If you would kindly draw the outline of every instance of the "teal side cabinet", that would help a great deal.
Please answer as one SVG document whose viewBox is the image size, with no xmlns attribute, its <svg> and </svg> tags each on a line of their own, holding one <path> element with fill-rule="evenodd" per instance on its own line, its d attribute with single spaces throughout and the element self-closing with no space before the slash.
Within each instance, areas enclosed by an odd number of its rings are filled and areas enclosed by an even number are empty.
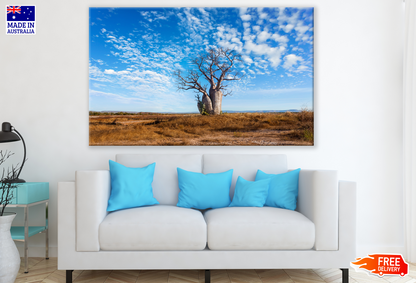
<svg viewBox="0 0 416 283">
<path fill-rule="evenodd" d="M 28 216 L 29 212 L 29 208 L 33 206 L 44 205 L 45 209 L 48 207 L 49 197 L 49 183 L 45 182 L 29 182 L 25 183 L 19 183 L 13 191 L 13 202 L 6 207 L 19 207 L 24 209 L 24 226 L 11 226 L 11 233 L 13 240 L 24 242 L 24 253 L 25 257 L 24 272 L 28 274 L 28 241 L 31 236 L 41 233 L 45 233 L 45 258 L 49 260 L 49 249 L 48 222 L 47 218 L 45 226 L 29 226 Z"/>
<path fill-rule="evenodd" d="M 37 202 L 49 199 L 49 183 L 45 182 L 28 182 L 26 183 L 22 183 L 18 184 L 16 189 L 14 189 L 13 194 L 14 198 L 11 204 L 28 204 Z"/>
</svg>

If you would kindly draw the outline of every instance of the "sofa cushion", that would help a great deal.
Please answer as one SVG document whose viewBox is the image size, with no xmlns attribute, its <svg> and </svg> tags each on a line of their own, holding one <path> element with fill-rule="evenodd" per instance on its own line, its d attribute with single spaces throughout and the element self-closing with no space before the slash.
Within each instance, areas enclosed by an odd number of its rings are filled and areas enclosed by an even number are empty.
<svg viewBox="0 0 416 283">
<path fill-rule="evenodd" d="M 178 197 L 177 207 L 203 209 L 228 207 L 231 201 L 229 196 L 229 192 L 232 180 L 233 170 L 229 170 L 221 173 L 204 174 L 195 172 L 187 171 L 177 167 L 178 175 L 178 179 L 180 191 Z"/>
<path fill-rule="evenodd" d="M 153 197 L 152 186 L 154 171 L 155 167 L 155 163 L 150 164 L 142 168 L 131 168 L 110 160 L 109 162 L 111 182 L 111 192 L 108 204 L 107 211 L 114 211 L 122 209 L 159 204 L 157 200 Z"/>
<path fill-rule="evenodd" d="M 156 164 L 152 186 L 153 190 L 153 195 L 160 204 L 172 205 L 176 205 L 178 201 L 178 195 L 179 191 L 178 180 L 177 167 L 194 172 L 202 172 L 202 155 L 180 154 L 118 154 L 115 161 L 127 167 L 143 167 L 155 162 Z M 278 172 L 268 172 L 271 173 L 280 173 Z"/>
<path fill-rule="evenodd" d="M 270 180 L 270 185 L 267 199 L 264 205 L 268 206 L 288 209 L 295 210 L 297 205 L 298 192 L 298 188 L 300 168 L 295 170 L 280 174 L 267 174 L 258 169 L 256 176 L 256 181 L 261 180 Z"/>
<path fill-rule="evenodd" d="M 99 238 L 101 250 L 129 251 L 148 250 L 203 250 L 206 246 L 206 225 L 202 213 L 196 210 L 167 205 L 157 205 L 153 206 L 134 208 L 113 212 L 107 215 L 100 225 L 99 232 Z"/>
<path fill-rule="evenodd" d="M 269 207 L 227 207 L 207 211 L 204 215 L 208 231 L 208 247 L 212 250 L 287 250 L 310 249 L 314 246 L 315 238 L 315 226 L 308 218 L 298 212 L 279 208 Z"/>
<path fill-rule="evenodd" d="M 243 178 L 239 176 L 236 183 L 234 196 L 232 201 L 229 207 L 263 207 L 266 201 L 268 195 L 269 187 L 269 183 L 270 183 L 269 179 L 257 181 L 248 181 Z"/>
</svg>

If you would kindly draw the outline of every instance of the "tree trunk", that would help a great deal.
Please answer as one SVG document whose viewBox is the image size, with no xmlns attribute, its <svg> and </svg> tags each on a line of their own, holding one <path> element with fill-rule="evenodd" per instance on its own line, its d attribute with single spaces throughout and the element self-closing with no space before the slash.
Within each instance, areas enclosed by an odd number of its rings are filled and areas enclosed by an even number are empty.
<svg viewBox="0 0 416 283">
<path fill-rule="evenodd" d="M 213 108 L 212 104 L 213 105 L 211 100 L 210 97 L 204 94 L 202 98 L 202 101 L 205 106 L 205 109 L 208 114 L 212 114 L 213 112 Z"/>
<path fill-rule="evenodd" d="M 221 91 L 216 90 L 212 88 L 211 88 L 209 92 L 210 92 L 210 95 L 212 103 L 212 113 L 209 114 L 215 115 L 219 115 L 221 114 L 222 104 L 222 99 L 223 95 Z"/>
</svg>

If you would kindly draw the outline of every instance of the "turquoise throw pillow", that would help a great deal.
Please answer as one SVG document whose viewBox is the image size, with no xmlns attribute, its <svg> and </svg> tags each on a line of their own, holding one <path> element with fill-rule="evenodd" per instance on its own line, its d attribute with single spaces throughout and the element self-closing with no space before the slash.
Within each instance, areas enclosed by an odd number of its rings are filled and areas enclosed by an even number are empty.
<svg viewBox="0 0 416 283">
<path fill-rule="evenodd" d="M 200 209 L 217 208 L 227 207 L 230 203 L 230 198 L 229 193 L 231 185 L 233 170 L 229 170 L 225 172 L 206 174 L 187 171 L 177 167 L 179 188 L 180 189 L 177 206 L 179 207 Z"/>
<path fill-rule="evenodd" d="M 270 180 L 270 184 L 269 193 L 265 205 L 268 206 L 282 208 L 291 210 L 295 210 L 297 204 L 298 190 L 299 174 L 301 169 L 297 169 L 283 174 L 267 174 L 258 169 L 256 176 L 256 180 Z"/>
<path fill-rule="evenodd" d="M 234 196 L 232 201 L 229 207 L 263 207 L 266 201 L 268 195 L 269 185 L 270 181 L 268 179 L 264 180 L 256 181 L 248 181 L 239 176 L 236 183 Z"/>
<path fill-rule="evenodd" d="M 160 204 L 153 196 L 152 185 L 155 167 L 155 162 L 143 168 L 130 168 L 110 160 L 109 162 L 111 182 L 111 191 L 108 203 L 107 211 L 113 211 L 130 208 L 151 205 Z"/>
</svg>

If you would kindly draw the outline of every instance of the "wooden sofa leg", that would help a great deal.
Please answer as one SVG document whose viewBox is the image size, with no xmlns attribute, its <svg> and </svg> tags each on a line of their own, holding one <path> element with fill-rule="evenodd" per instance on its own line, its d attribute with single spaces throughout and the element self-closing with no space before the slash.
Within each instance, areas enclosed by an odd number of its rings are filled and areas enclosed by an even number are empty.
<svg viewBox="0 0 416 283">
<path fill-rule="evenodd" d="M 341 268 L 342 274 L 342 283 L 348 283 L 349 281 L 349 269 L 347 268 Z"/>
<path fill-rule="evenodd" d="M 73 270 L 66 270 L 66 283 L 72 283 L 72 276 Z"/>
<path fill-rule="evenodd" d="M 210 283 L 210 270 L 205 270 L 205 283 Z"/>
</svg>

